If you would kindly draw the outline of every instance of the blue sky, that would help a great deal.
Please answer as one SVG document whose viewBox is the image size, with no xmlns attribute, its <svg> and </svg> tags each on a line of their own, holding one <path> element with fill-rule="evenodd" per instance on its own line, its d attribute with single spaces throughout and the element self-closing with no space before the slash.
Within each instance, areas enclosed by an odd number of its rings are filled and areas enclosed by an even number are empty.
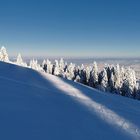
<svg viewBox="0 0 140 140">
<path fill-rule="evenodd" d="M 0 46 L 4 45 L 7 49 L 10 55 L 15 55 L 19 52 L 25 56 L 60 56 L 83 57 L 140 57 L 140 1 L 138 0 L 0 0 Z"/>
</svg>

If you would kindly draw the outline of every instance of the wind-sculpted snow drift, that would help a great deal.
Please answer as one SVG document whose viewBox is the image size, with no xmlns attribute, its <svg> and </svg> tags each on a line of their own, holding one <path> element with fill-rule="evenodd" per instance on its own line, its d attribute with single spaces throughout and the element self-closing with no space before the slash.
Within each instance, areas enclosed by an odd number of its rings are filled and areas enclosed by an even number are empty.
<svg viewBox="0 0 140 140">
<path fill-rule="evenodd" d="M 140 102 L 138 101 L 111 94 L 107 94 L 74 82 L 59 78 L 48 74 L 35 71 L 34 70 L 6 63 L 0 62 L 0 134 L 0 139 L 5 140 L 13 139 L 16 140 L 32 140 L 30 139 L 37 140 L 86 140 L 99 139 L 128 140 L 132 139 L 140 140 L 140 118 L 139 120 L 140 112 Z"/>
</svg>

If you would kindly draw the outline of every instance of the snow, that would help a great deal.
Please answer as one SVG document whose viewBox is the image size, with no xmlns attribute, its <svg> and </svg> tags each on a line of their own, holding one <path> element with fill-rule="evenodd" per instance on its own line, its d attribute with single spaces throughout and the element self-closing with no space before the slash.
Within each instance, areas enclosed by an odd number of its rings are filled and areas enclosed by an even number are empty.
<svg viewBox="0 0 140 140">
<path fill-rule="evenodd" d="M 101 92 L 89 87 L 74 82 L 41 72 L 36 71 L 31 69 L 18 66 L 11 64 L 0 62 L 0 139 L 5 140 L 13 139 L 16 140 L 32 140 L 30 139 L 37 140 L 81 140 L 104 139 L 123 140 L 140 139 L 140 109 L 140 103 L 139 101 L 116 95 L 109 94 Z"/>
</svg>

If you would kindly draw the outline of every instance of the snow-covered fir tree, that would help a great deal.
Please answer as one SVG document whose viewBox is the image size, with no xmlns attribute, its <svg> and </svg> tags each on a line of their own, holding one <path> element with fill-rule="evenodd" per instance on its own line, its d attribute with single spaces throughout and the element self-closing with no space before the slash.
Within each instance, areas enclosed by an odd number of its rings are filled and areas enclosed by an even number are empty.
<svg viewBox="0 0 140 140">
<path fill-rule="evenodd" d="M 75 80 L 77 76 L 81 77 L 79 75 L 80 71 L 79 73 L 80 69 L 80 67 L 78 66 L 74 68 L 74 78 Z"/>
<path fill-rule="evenodd" d="M 46 72 L 47 72 L 47 64 L 46 60 L 43 60 L 42 65 L 43 70 Z"/>
<path fill-rule="evenodd" d="M 89 86 L 93 87 L 97 87 L 98 85 L 98 69 L 96 61 L 95 63 L 94 61 L 92 69 L 90 73 L 89 84 Z"/>
<path fill-rule="evenodd" d="M 87 84 L 87 80 L 85 67 L 82 63 L 80 70 L 79 69 L 80 82 L 81 83 L 82 83 L 86 85 Z"/>
<path fill-rule="evenodd" d="M 58 60 L 55 60 L 54 75 L 58 76 L 59 74 L 60 76 L 60 72 Z"/>
<path fill-rule="evenodd" d="M 20 53 L 17 55 L 17 58 L 16 63 L 20 65 L 23 63 L 23 60 Z"/>
<path fill-rule="evenodd" d="M 107 91 L 108 89 L 108 79 L 106 69 L 104 67 L 103 71 L 100 72 L 99 77 L 99 82 L 100 86 L 98 86 L 99 89 L 103 91 Z"/>
<path fill-rule="evenodd" d="M 0 61 L 9 62 L 8 54 L 5 47 L 3 46 L 2 45 L 0 52 Z"/>
<path fill-rule="evenodd" d="M 105 67 L 105 68 L 107 72 L 108 82 L 110 80 L 112 72 L 112 66 L 108 65 Z"/>
<path fill-rule="evenodd" d="M 49 59 L 47 59 L 47 73 L 52 74 L 52 69 L 53 65 Z"/>
<path fill-rule="evenodd" d="M 65 74 L 67 79 L 72 80 L 74 80 L 75 74 L 74 76 L 75 65 L 72 63 L 70 63 L 67 68 L 67 70 Z"/>
<path fill-rule="evenodd" d="M 124 79 L 123 84 L 121 90 L 123 96 L 131 97 L 135 98 L 136 94 L 135 90 L 136 88 L 136 81 L 135 74 L 134 70 L 129 67 L 129 68 L 126 69 L 125 74 L 125 81 Z"/>
<path fill-rule="evenodd" d="M 24 67 L 27 67 L 27 65 L 24 61 L 23 63 L 23 60 L 20 53 L 17 55 L 17 57 L 16 64 Z"/>
<path fill-rule="evenodd" d="M 110 92 L 114 92 L 115 90 L 115 88 L 114 83 L 115 85 L 114 80 L 114 75 L 112 71 L 111 74 L 111 75 L 109 79 L 109 90 Z"/>
<path fill-rule="evenodd" d="M 123 82 L 125 79 L 125 68 L 122 66 L 120 70 L 120 79 L 121 79 L 120 83 L 120 87 L 122 87 Z"/>
<path fill-rule="evenodd" d="M 60 71 L 64 71 L 65 64 L 63 58 L 61 58 L 59 63 Z"/>
<path fill-rule="evenodd" d="M 90 73 L 92 69 L 92 67 L 90 65 L 89 67 L 87 66 L 85 70 L 86 72 L 86 80 L 88 81 L 86 81 L 89 86 L 90 74 Z"/>
<path fill-rule="evenodd" d="M 64 72 L 66 72 L 68 65 L 66 61 L 65 63 Z"/>
<path fill-rule="evenodd" d="M 64 76 L 64 72 L 65 64 L 63 58 L 61 58 L 59 62 L 59 70 L 61 78 L 62 77 L 66 77 Z"/>
<path fill-rule="evenodd" d="M 68 69 L 66 69 L 64 77 L 65 78 L 69 80 L 71 80 L 70 76 L 70 72 L 69 74 Z"/>
<path fill-rule="evenodd" d="M 114 70 L 114 80 L 116 92 L 117 93 L 119 94 L 121 86 L 121 79 L 120 75 L 121 77 L 120 72 L 120 68 L 119 64 L 117 64 Z"/>
</svg>

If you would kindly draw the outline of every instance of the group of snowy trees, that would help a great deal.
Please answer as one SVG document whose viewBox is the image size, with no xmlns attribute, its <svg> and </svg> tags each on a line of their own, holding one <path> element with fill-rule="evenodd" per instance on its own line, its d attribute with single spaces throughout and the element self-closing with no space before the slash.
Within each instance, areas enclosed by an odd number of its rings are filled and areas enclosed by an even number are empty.
<svg viewBox="0 0 140 140">
<path fill-rule="evenodd" d="M 38 64 L 38 61 L 33 59 L 30 62 L 28 66 L 23 60 L 20 54 L 18 54 L 15 62 L 13 62 L 9 61 L 8 55 L 6 50 L 5 47 L 1 47 L 0 52 L 0 61 L 8 62 L 13 63 L 17 65 L 34 69 L 38 71 L 43 71 L 47 73 L 62 77 L 73 81 L 78 82 L 103 91 L 108 92 L 119 94 L 123 96 L 126 96 L 131 98 L 135 98 L 140 100 L 140 83 L 137 83 L 135 73 L 135 71 L 129 67 L 127 68 L 121 67 L 121 69 L 119 65 L 114 66 L 112 65 L 106 65 L 100 72 L 98 69 L 97 63 L 95 62 L 90 66 L 86 66 L 86 68 L 83 64 L 80 66 L 76 66 L 75 64 L 71 63 L 68 65 L 61 57 L 60 61 L 56 60 L 55 59 L 55 63 L 53 63 L 49 60 L 44 60 L 42 64 Z"/>
<path fill-rule="evenodd" d="M 121 69 L 119 65 L 113 66 L 112 64 L 111 66 L 109 65 L 105 66 L 103 70 L 101 71 L 98 70 L 98 67 L 96 62 L 94 62 L 92 66 L 87 66 L 85 67 L 82 63 L 81 67 L 76 65 L 72 63 L 69 64 L 65 63 L 63 59 L 61 57 L 60 61 L 57 60 L 56 59 L 54 64 L 50 63 L 52 62 L 48 60 L 46 61 L 44 60 L 42 64 L 42 66 L 45 72 L 71 80 L 78 82 L 103 91 L 108 92 L 119 94 L 123 96 L 127 96 L 127 97 L 140 99 L 140 86 L 136 81 L 135 71 L 129 67 L 127 68 L 121 67 Z"/>
<path fill-rule="evenodd" d="M 15 62 L 13 62 L 9 61 L 8 53 L 7 52 L 5 47 L 3 47 L 5 46 L 1 47 L 0 52 L 0 61 L 2 61 L 12 63 L 20 66 L 27 67 L 37 70 L 43 70 L 39 64 L 38 64 L 37 60 L 32 59 L 34 60 L 30 60 L 29 66 L 27 66 L 27 63 L 23 61 L 22 57 L 20 53 L 18 54 Z"/>
</svg>

